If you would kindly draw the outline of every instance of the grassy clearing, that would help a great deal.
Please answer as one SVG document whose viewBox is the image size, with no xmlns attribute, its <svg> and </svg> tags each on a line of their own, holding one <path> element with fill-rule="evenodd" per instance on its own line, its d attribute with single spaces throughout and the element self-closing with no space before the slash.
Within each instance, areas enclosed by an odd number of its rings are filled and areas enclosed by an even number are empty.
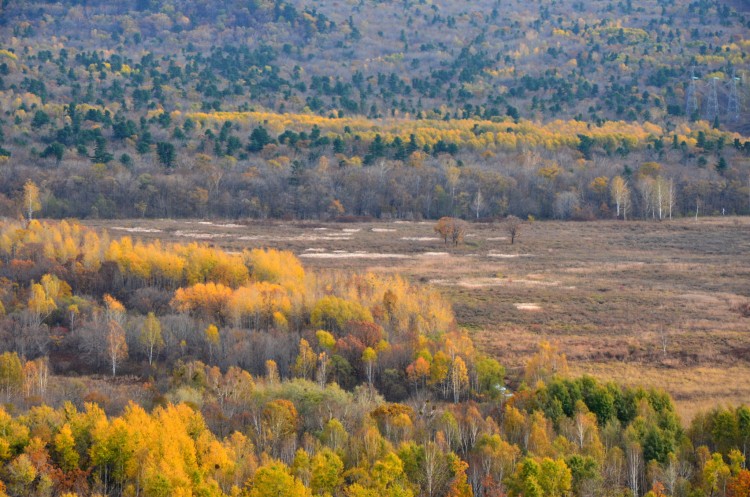
<svg viewBox="0 0 750 497">
<path fill-rule="evenodd" d="M 498 357 L 513 370 L 519 368 L 541 339 L 558 341 L 569 357 L 573 371 L 628 383 L 664 387 L 672 394 L 686 419 L 702 407 L 725 403 L 750 402 L 750 384 L 740 379 L 750 377 L 750 319 L 737 312 L 737 305 L 750 300 L 750 219 L 724 218 L 660 222 L 601 222 L 583 223 L 537 222 L 526 225 L 517 244 L 511 245 L 501 224 L 470 224 L 467 243 L 455 248 L 434 237 L 432 222 L 360 223 L 247 222 L 230 224 L 166 220 L 118 221 L 116 228 L 103 221 L 92 221 L 88 224 L 147 239 L 184 240 L 188 236 L 232 250 L 256 247 L 271 247 L 290 250 L 304 257 L 305 264 L 320 269 L 389 272 L 398 272 L 424 284 L 432 284 L 453 301 L 459 323 L 471 329 L 478 344 Z"/>
</svg>

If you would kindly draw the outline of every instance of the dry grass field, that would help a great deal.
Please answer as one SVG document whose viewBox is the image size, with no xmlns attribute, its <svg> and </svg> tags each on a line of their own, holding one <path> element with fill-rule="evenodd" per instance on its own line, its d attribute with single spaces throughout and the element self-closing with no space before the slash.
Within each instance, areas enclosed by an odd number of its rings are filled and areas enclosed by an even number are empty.
<svg viewBox="0 0 750 497">
<path fill-rule="evenodd" d="M 128 234 L 142 239 L 199 240 L 233 250 L 257 247 L 288 249 L 299 255 L 307 266 L 325 270 L 351 270 L 401 273 L 416 281 L 435 286 L 453 302 L 459 324 L 471 330 L 478 345 L 499 358 L 514 375 L 540 340 L 555 341 L 568 356 L 572 371 L 625 383 L 663 387 L 673 395 L 685 421 L 697 411 L 719 404 L 750 403 L 750 318 L 739 313 L 738 306 L 750 301 L 750 218 L 707 218 L 664 222 L 616 221 L 582 223 L 544 222 L 525 223 L 519 240 L 512 246 L 502 224 L 478 223 L 470 224 L 464 244 L 457 247 L 446 246 L 433 232 L 434 222 L 347 223 L 251 222 L 234 224 L 202 221 L 164 220 L 88 221 L 89 226 L 108 229 L 113 236 Z"/>
</svg>

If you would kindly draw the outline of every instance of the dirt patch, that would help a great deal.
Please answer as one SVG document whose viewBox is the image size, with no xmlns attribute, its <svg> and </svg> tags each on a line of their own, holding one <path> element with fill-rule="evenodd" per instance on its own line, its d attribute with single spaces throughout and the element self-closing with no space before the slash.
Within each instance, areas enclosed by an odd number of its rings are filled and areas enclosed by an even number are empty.
<svg viewBox="0 0 750 497">
<path fill-rule="evenodd" d="M 161 233 L 162 230 L 154 228 L 129 227 L 128 227 L 115 226 L 108 229 L 114 230 L 123 231 L 130 233 Z"/>
<path fill-rule="evenodd" d="M 234 236 L 230 234 L 220 233 L 205 233 L 201 232 L 179 231 L 174 231 L 174 236 L 199 240 L 209 240 L 225 238 L 233 238 Z"/>
<path fill-rule="evenodd" d="M 718 304 L 722 303 L 722 300 L 714 296 L 705 294 L 683 294 L 678 296 L 678 298 L 690 301 L 690 302 L 708 304 Z"/>
<path fill-rule="evenodd" d="M 488 253 L 487 255 L 488 257 L 497 258 L 511 258 L 528 257 L 532 257 L 532 254 L 515 254 L 493 253 Z"/>
<path fill-rule="evenodd" d="M 405 254 L 372 253 L 364 252 L 350 252 L 339 251 L 335 252 L 308 252 L 299 254 L 299 257 L 306 258 L 329 259 L 407 259 L 412 257 Z"/>
<path fill-rule="evenodd" d="M 538 304 L 534 303 L 515 303 L 514 305 L 518 310 L 529 311 L 541 311 L 542 307 Z"/>
<path fill-rule="evenodd" d="M 214 226 L 222 228 L 243 228 L 247 226 L 243 225 L 230 223 L 216 223 L 208 221 L 200 221 L 196 223 L 198 224 L 210 226 Z"/>
</svg>

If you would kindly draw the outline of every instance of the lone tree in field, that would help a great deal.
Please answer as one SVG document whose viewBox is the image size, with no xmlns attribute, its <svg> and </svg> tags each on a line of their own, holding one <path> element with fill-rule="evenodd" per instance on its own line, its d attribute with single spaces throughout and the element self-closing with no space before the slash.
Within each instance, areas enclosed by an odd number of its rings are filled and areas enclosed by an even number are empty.
<svg viewBox="0 0 750 497">
<path fill-rule="evenodd" d="M 465 238 L 467 223 L 463 220 L 451 217 L 443 217 L 438 220 L 434 228 L 434 231 L 442 236 L 446 245 L 449 239 L 453 242 L 454 246 L 457 246 Z"/>
<path fill-rule="evenodd" d="M 514 244 L 515 239 L 519 236 L 523 222 L 521 219 L 513 215 L 508 215 L 505 220 L 505 227 L 508 234 L 511 240 L 511 244 Z"/>
</svg>

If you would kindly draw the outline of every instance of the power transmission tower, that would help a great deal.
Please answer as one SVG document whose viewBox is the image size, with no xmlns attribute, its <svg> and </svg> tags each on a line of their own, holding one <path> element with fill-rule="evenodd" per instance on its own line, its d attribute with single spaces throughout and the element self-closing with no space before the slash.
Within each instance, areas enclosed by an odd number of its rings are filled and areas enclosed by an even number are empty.
<svg viewBox="0 0 750 497">
<path fill-rule="evenodd" d="M 730 121 L 735 121 L 739 120 L 740 116 L 740 102 L 739 98 L 738 85 L 740 78 L 733 75 L 733 76 L 730 82 L 730 88 L 727 107 L 727 116 Z"/>
<path fill-rule="evenodd" d="M 707 97 L 706 108 L 706 117 L 708 121 L 712 121 L 718 117 L 719 113 L 718 96 L 717 87 L 718 77 L 714 77 L 711 81 L 710 91 Z"/>
<path fill-rule="evenodd" d="M 698 79 L 695 75 L 695 71 L 694 66 L 691 70 L 691 78 L 690 82 L 688 86 L 686 98 L 686 110 L 685 112 L 687 117 L 690 118 L 698 111 L 698 100 L 697 95 L 696 82 Z"/>
</svg>

